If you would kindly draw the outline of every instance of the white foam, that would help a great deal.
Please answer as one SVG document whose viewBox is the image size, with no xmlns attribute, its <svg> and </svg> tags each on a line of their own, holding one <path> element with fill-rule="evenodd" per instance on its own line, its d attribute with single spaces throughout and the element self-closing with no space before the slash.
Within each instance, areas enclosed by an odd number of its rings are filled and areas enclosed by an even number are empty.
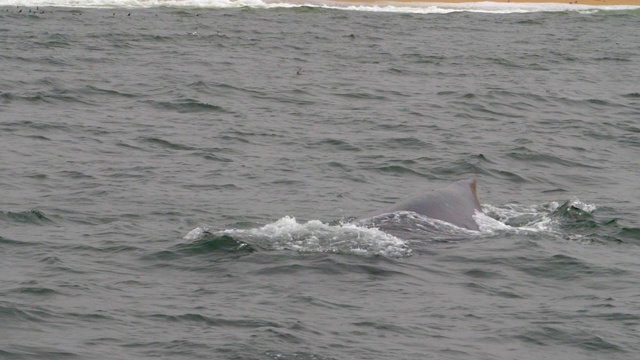
<svg viewBox="0 0 640 360">
<path fill-rule="evenodd" d="M 597 209 L 597 205 L 595 204 L 591 204 L 585 203 L 576 198 L 573 198 L 569 203 L 569 205 L 587 213 L 592 213 Z"/>
<path fill-rule="evenodd" d="M 514 233 L 531 232 L 544 232 L 555 233 L 557 226 L 557 222 L 548 216 L 560 206 L 555 202 L 550 203 L 535 205 L 528 205 L 508 204 L 501 207 L 485 204 L 483 206 L 485 213 L 477 214 L 474 218 L 479 225 L 481 231 L 485 233 L 508 232 Z M 508 225 L 515 222 L 518 225 Z"/>
<path fill-rule="evenodd" d="M 0 6 L 44 7 L 49 6 L 88 8 L 142 8 L 165 7 L 188 8 L 239 8 L 243 7 L 260 8 L 282 8 L 313 7 L 354 11 L 435 14 L 458 12 L 475 12 L 500 14 L 505 13 L 554 12 L 575 11 L 587 14 L 599 11 L 639 9 L 640 6 L 625 6 L 621 5 L 603 6 L 595 6 L 575 4 L 545 3 L 509 3 L 487 2 L 452 3 L 390 3 L 385 5 L 367 4 L 354 4 L 317 0 L 283 2 L 267 0 L 112 0 L 0 0 Z"/>
<path fill-rule="evenodd" d="M 219 235 L 227 234 L 239 240 L 264 248 L 276 250 L 290 250 L 307 253 L 339 253 L 366 256 L 404 257 L 411 256 L 412 251 L 403 240 L 374 228 L 368 228 L 349 223 L 333 225 L 316 220 L 305 222 L 299 222 L 293 217 L 287 216 L 258 228 L 248 229 L 227 229 L 214 233 Z M 183 239 L 192 241 L 200 237 L 205 232 L 210 232 L 207 228 L 198 227 L 187 233 Z"/>
<path fill-rule="evenodd" d="M 561 231 L 560 226 L 560 219 L 551 216 L 561 205 L 557 202 L 549 202 L 540 204 L 530 205 L 508 204 L 501 207 L 495 206 L 488 204 L 483 204 L 484 214 L 477 214 L 473 217 L 479 225 L 481 232 L 489 234 L 499 232 L 526 233 L 546 233 L 556 235 L 560 235 Z M 585 203 L 577 199 L 568 201 L 567 206 L 576 208 L 587 213 L 591 213 L 597 209 L 597 205 Z"/>
<path fill-rule="evenodd" d="M 477 224 L 481 233 L 493 233 L 497 231 L 506 231 L 513 230 L 513 227 L 509 226 L 502 222 L 486 215 L 486 214 L 477 211 L 473 217 Z"/>
<path fill-rule="evenodd" d="M 229 235 L 238 241 L 247 243 L 260 248 L 276 250 L 291 250 L 306 253 L 336 253 L 366 256 L 405 257 L 411 256 L 412 250 L 409 246 L 409 240 L 403 240 L 378 228 L 383 228 L 395 234 L 394 230 L 398 230 L 420 241 L 454 237 L 488 237 L 505 234 L 545 233 L 554 236 L 562 236 L 561 219 L 553 214 L 562 206 L 557 201 L 530 205 L 510 204 L 499 206 L 484 203 L 482 212 L 477 211 L 473 217 L 479 227 L 479 231 L 465 229 L 446 222 L 405 211 L 382 215 L 364 220 L 359 223 L 346 223 L 330 224 L 315 220 L 300 223 L 293 217 L 287 216 L 258 228 L 246 229 L 228 229 L 217 231 L 202 227 L 195 228 L 184 236 L 184 240 L 193 241 L 199 239 L 206 233 L 217 235 Z M 588 213 L 595 211 L 598 206 L 574 199 L 565 204 Z M 581 234 L 565 234 L 565 238 L 580 240 Z"/>
<path fill-rule="evenodd" d="M 627 7 L 597 7 L 585 5 L 578 5 L 554 3 L 512 3 L 490 2 L 471 2 L 467 3 L 422 3 L 407 5 L 388 5 L 384 6 L 368 5 L 356 5 L 344 7 L 345 9 L 359 11 L 384 12 L 417 13 L 415 14 L 442 14 L 458 12 L 466 12 L 489 13 L 500 14 L 515 13 L 548 12 L 581 11 L 614 10 L 621 10 Z"/>
<path fill-rule="evenodd" d="M 202 227 L 198 227 L 192 230 L 183 237 L 184 240 L 192 241 L 196 240 L 202 236 L 206 230 L 206 229 Z"/>
</svg>

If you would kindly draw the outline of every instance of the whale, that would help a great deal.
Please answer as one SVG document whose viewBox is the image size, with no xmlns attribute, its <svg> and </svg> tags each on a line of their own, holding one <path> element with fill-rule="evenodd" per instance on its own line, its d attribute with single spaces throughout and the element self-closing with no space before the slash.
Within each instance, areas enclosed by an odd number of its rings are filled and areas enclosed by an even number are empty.
<svg viewBox="0 0 640 360">
<path fill-rule="evenodd" d="M 446 187 L 439 189 L 426 192 L 412 197 L 381 210 L 374 212 L 365 218 L 371 218 L 386 214 L 404 211 L 414 212 L 421 215 L 446 222 L 465 229 L 474 230 L 479 230 L 478 225 L 473 217 L 476 212 L 482 212 L 480 203 L 477 196 L 475 179 L 468 179 L 455 182 Z"/>
</svg>

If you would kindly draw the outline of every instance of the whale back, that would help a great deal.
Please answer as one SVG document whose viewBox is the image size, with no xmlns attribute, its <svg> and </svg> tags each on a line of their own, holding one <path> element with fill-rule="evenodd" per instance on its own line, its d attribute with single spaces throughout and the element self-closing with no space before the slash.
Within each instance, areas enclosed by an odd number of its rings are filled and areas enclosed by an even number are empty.
<svg viewBox="0 0 640 360">
<path fill-rule="evenodd" d="M 411 211 L 432 218 L 447 222 L 457 226 L 472 230 L 479 230 L 478 225 L 473 218 L 476 211 L 481 211 L 481 206 L 476 193 L 476 179 L 458 181 L 444 188 L 419 195 L 396 204 L 373 214 L 373 216 L 400 211 Z"/>
</svg>

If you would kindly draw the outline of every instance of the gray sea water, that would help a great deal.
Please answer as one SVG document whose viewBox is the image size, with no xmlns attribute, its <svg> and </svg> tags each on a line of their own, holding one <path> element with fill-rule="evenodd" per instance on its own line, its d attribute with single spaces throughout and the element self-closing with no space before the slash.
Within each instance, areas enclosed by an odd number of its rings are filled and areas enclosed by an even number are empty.
<svg viewBox="0 0 640 360">
<path fill-rule="evenodd" d="M 15 6 L 0 7 L 0 359 L 632 359 L 640 357 L 640 12 L 636 10 L 533 11 L 417 13 L 402 11 L 361 11 L 309 7 L 277 8 L 118 7 L 106 9 Z M 351 221 L 407 197 L 476 177 L 483 213 L 475 216 L 481 231 L 469 231 L 412 213 L 397 213 L 380 223 Z"/>
</svg>

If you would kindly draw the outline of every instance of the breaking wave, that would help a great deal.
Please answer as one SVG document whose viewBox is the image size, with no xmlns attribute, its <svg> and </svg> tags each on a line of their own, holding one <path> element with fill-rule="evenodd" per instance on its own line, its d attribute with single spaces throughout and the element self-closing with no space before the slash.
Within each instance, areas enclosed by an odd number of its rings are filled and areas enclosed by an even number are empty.
<svg viewBox="0 0 640 360">
<path fill-rule="evenodd" d="M 256 8 L 260 9 L 285 8 L 317 8 L 356 11 L 431 14 L 442 14 L 460 12 L 499 13 L 562 12 L 571 11 L 586 13 L 601 11 L 609 11 L 632 10 L 640 8 L 640 6 L 626 6 L 620 5 L 604 6 L 600 5 L 596 6 L 573 4 L 549 3 L 516 3 L 482 2 L 449 3 L 425 2 L 396 4 L 356 3 L 315 0 L 300 1 L 256 0 L 147 0 L 50 0 L 46 1 L 22 0 L 0 0 L 0 6 L 47 7 L 106 8 L 148 8 L 161 7 L 213 9 L 238 8 Z"/>
</svg>

